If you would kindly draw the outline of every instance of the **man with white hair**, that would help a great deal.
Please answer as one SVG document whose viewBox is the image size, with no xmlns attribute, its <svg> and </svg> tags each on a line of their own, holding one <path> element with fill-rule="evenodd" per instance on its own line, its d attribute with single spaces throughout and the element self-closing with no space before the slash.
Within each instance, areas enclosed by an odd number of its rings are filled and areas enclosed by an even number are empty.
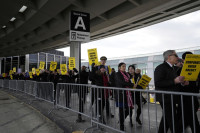
<svg viewBox="0 0 200 133">
<path fill-rule="evenodd" d="M 175 51 L 176 50 L 168 50 L 163 53 L 164 61 L 163 63 L 156 67 L 155 71 L 154 72 L 154 76 L 155 88 L 156 90 L 169 91 L 174 91 L 179 92 L 180 85 L 182 84 L 186 84 L 188 83 L 184 81 L 184 77 L 182 76 L 177 76 L 177 74 L 174 68 L 174 66 L 178 61 L 178 56 Z M 156 97 L 157 101 L 159 101 L 162 109 L 164 110 L 164 113 L 161 120 L 159 127 L 158 133 L 162 133 L 167 132 L 168 128 L 170 128 L 171 132 L 174 133 L 179 133 L 181 129 L 180 128 L 178 125 L 178 118 L 176 113 L 177 111 L 176 104 L 178 104 L 178 96 L 174 95 L 173 96 L 173 102 L 171 99 L 171 95 L 169 94 L 163 94 L 165 95 L 159 94 L 157 92 Z"/>
</svg>

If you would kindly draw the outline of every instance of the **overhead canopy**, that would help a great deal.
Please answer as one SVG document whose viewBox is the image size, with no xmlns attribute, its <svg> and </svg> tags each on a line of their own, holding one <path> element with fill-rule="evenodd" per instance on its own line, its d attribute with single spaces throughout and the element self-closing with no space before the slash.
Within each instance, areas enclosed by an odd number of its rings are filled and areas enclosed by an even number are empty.
<svg viewBox="0 0 200 133">
<path fill-rule="evenodd" d="M 195 11 L 200 9 L 200 0 L 6 0 L 0 4 L 0 57 L 5 56 L 21 55 L 24 54 L 37 52 L 69 46 L 69 12 L 72 10 L 80 11 L 90 13 L 91 33 L 91 41 L 100 39 L 130 31 L 157 23 L 176 17 Z"/>
</svg>

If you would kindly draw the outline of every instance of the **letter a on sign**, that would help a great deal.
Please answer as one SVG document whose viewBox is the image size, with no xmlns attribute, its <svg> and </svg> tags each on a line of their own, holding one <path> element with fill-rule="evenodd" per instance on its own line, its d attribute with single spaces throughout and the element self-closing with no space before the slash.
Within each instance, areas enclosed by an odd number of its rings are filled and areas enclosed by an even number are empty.
<svg viewBox="0 0 200 133">
<path fill-rule="evenodd" d="M 75 28 L 76 29 L 78 29 L 78 27 L 82 27 L 85 31 L 86 30 L 85 23 L 84 25 L 83 18 L 79 16 L 76 23 Z"/>
</svg>

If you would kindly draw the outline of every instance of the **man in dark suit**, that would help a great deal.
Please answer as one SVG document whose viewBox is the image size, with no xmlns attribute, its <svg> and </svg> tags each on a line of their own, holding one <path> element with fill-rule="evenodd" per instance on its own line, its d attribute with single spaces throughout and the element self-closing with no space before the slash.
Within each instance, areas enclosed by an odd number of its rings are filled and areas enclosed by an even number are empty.
<svg viewBox="0 0 200 133">
<path fill-rule="evenodd" d="M 182 122 L 182 118 L 183 120 L 184 119 L 184 128 L 187 128 L 189 126 L 191 128 L 192 132 L 193 133 L 195 132 L 198 133 L 200 132 L 200 127 L 197 115 L 197 113 L 199 106 L 198 98 L 194 96 L 192 99 L 192 96 L 184 96 L 182 97 L 183 101 L 183 116 L 182 113 L 181 109 L 182 110 L 181 106 L 182 106 L 180 102 L 178 110 L 178 116 L 180 121 L 178 122 Z M 189 80 L 188 85 L 182 85 L 180 89 L 181 92 L 192 93 L 199 93 L 198 85 L 198 81 L 190 81 Z M 193 53 L 188 51 L 184 53 L 183 52 L 182 58 L 184 63 L 187 54 L 191 54 Z M 177 74 L 180 75 L 182 68 L 181 66 L 179 70 L 178 68 Z M 194 111 L 193 108 L 192 100 L 193 98 L 194 106 Z M 181 129 L 183 128 L 182 125 L 182 123 L 180 123 L 181 127 Z M 185 117 L 183 118 L 182 117 L 182 116 Z M 195 123 L 195 128 L 194 126 Z M 194 118 L 194 122 L 193 120 Z"/>
<path fill-rule="evenodd" d="M 168 91 L 179 91 L 180 85 L 181 83 L 184 84 L 184 77 L 182 76 L 177 76 L 175 69 L 174 71 L 174 66 L 178 61 L 178 57 L 175 51 L 173 50 L 168 50 L 163 53 L 164 61 L 163 63 L 156 67 L 154 74 L 155 89 L 157 90 Z M 160 123 L 158 133 L 162 133 L 167 132 L 168 128 L 170 128 L 171 132 L 174 133 L 179 133 L 180 131 L 178 124 L 178 121 L 176 113 L 177 109 L 176 110 L 176 105 L 178 102 L 178 97 L 175 95 L 172 96 L 173 100 L 171 100 L 171 95 L 167 94 L 161 95 L 163 94 L 157 94 L 156 97 L 158 102 L 159 100 L 161 107 L 162 108 L 164 112 Z M 173 108 L 173 113 L 172 111 Z"/>
</svg>

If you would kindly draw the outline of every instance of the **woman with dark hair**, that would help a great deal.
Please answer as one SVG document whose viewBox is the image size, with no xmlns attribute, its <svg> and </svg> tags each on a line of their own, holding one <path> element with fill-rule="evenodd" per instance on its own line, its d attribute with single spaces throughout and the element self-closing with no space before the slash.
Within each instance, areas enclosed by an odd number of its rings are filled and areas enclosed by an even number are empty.
<svg viewBox="0 0 200 133">
<path fill-rule="evenodd" d="M 97 101 L 96 102 L 96 110 L 98 109 L 98 113 L 99 121 L 105 124 L 105 121 L 103 116 L 103 112 L 105 105 L 108 110 L 109 106 L 109 93 L 110 93 L 108 89 L 97 88 L 93 88 L 95 89 L 95 92 L 93 96 L 93 100 Z M 108 75 L 109 76 L 106 72 L 105 66 L 104 65 L 100 65 L 99 70 L 97 68 L 93 68 L 93 70 L 91 74 L 91 77 L 95 80 L 95 84 L 98 86 L 103 86 L 108 87 L 109 85 L 109 79 Z M 98 104 L 98 107 L 97 106 Z M 109 110 L 108 111 L 109 113 Z"/>
<path fill-rule="evenodd" d="M 137 89 L 141 89 L 142 87 L 136 84 L 138 83 L 138 82 L 141 77 L 135 74 L 135 67 L 134 65 L 130 65 L 128 68 L 128 74 L 129 72 L 131 82 L 134 84 L 134 87 L 132 88 Z M 140 92 L 135 92 L 135 95 L 133 91 L 132 90 L 132 95 L 133 101 L 136 101 L 133 103 L 136 103 L 138 108 L 137 109 L 137 113 L 136 120 L 138 123 L 138 124 L 142 125 L 141 120 L 140 122 L 141 107 L 140 93 L 141 94 Z M 131 126 L 133 126 L 132 121 L 132 109 L 130 109 L 130 120 Z"/>
<path fill-rule="evenodd" d="M 122 90 L 117 90 L 116 89 L 115 94 L 116 103 L 119 108 L 119 118 L 120 126 L 120 130 L 124 131 L 124 121 L 127 116 L 128 116 L 129 112 L 129 108 L 133 108 L 133 104 L 131 92 L 130 91 Z M 126 69 L 126 64 L 122 62 L 121 64 L 120 62 L 118 66 L 119 70 L 116 74 L 116 87 L 123 88 L 133 88 L 133 83 L 131 83 L 129 74 L 125 71 Z"/>
</svg>

